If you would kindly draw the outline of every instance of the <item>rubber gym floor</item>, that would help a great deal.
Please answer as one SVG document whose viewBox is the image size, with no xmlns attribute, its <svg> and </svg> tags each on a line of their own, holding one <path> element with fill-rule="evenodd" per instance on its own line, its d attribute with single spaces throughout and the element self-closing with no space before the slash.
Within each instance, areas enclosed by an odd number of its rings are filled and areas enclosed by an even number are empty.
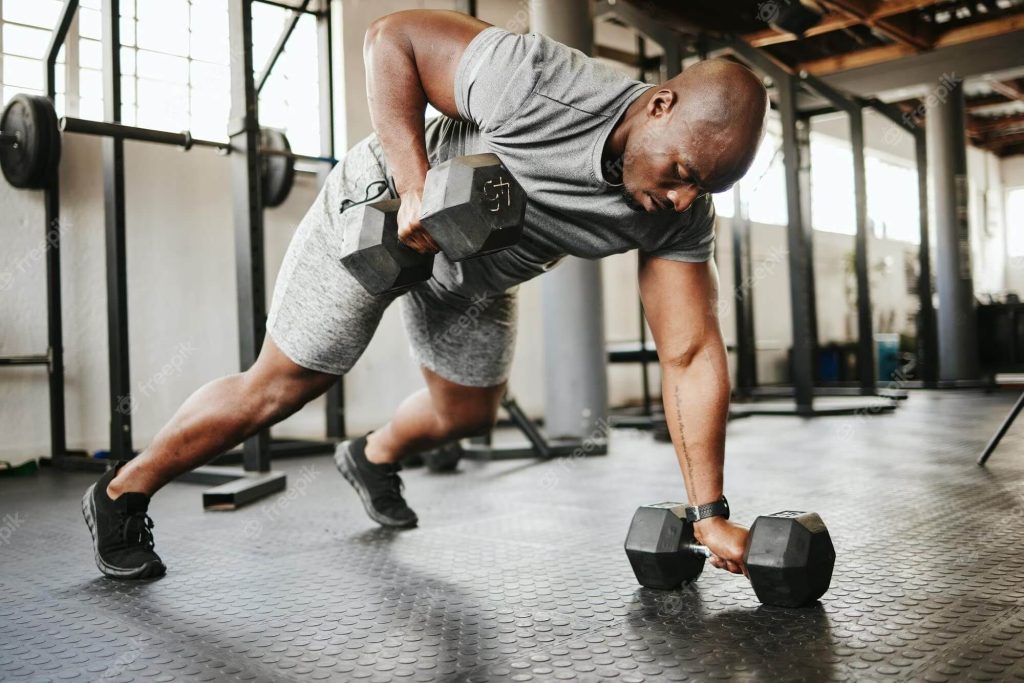
<svg viewBox="0 0 1024 683">
<path fill-rule="evenodd" d="M 119 583 L 98 576 L 78 501 L 93 475 L 44 471 L 29 478 L 0 478 L 0 641 L 0 679 L 35 681 L 213 681 L 742 680 L 1024 680 L 1024 423 L 1011 430 L 985 470 L 973 460 L 1010 407 L 1012 393 L 915 392 L 891 415 L 817 418 L 753 417 L 729 423 L 727 489 L 739 522 L 782 509 L 816 509 L 829 525 L 838 556 L 831 589 L 816 606 L 797 610 L 759 606 L 746 580 L 708 567 L 696 584 L 675 593 L 638 588 L 621 546 L 635 506 L 680 497 L 681 482 L 671 449 L 640 432 L 616 431 L 610 456 L 551 461 L 463 462 L 456 474 L 434 475 L 420 469 L 406 471 L 407 497 L 422 519 L 420 529 L 391 534 L 374 527 L 327 456 L 279 461 L 275 466 L 289 474 L 289 491 L 235 512 L 202 512 L 198 486 L 172 483 L 153 502 L 157 547 L 170 567 L 166 578 L 148 583 Z"/>
</svg>

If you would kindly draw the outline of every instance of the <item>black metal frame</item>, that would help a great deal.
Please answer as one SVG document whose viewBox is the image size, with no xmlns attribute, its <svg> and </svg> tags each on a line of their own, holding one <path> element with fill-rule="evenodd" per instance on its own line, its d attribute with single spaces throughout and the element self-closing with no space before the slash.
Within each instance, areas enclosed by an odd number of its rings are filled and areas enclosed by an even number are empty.
<svg viewBox="0 0 1024 683">
<path fill-rule="evenodd" d="M 190 148 L 202 146 L 235 153 L 232 165 L 236 191 L 235 214 L 239 290 L 240 348 L 243 369 L 255 361 L 265 328 L 262 213 L 259 154 L 258 94 L 252 69 L 251 0 L 231 0 L 229 7 L 232 42 L 232 68 L 232 108 L 231 143 L 195 139 L 188 133 L 173 133 L 120 124 L 120 0 L 104 0 L 102 6 L 104 49 L 104 123 L 68 117 L 59 122 L 63 131 L 102 136 L 107 269 L 108 339 L 110 365 L 110 458 L 124 461 L 134 456 L 132 445 L 125 236 L 124 140 L 135 140 Z M 106 465 L 100 461 L 86 463 L 83 458 L 68 459 L 66 446 L 60 272 L 59 203 L 59 189 L 56 183 L 45 192 L 47 236 L 50 247 L 46 253 L 47 273 L 48 353 L 0 358 L 0 366 L 47 365 L 49 371 L 52 462 L 55 466 L 79 469 L 86 465 Z M 192 477 L 225 485 L 203 499 L 216 508 L 233 508 L 286 486 L 283 474 L 268 474 L 271 451 L 311 453 L 330 449 L 330 443 L 280 441 L 272 450 L 268 432 L 263 432 L 243 445 L 244 473 L 198 470 Z M 337 163 L 334 154 L 330 10 L 309 11 L 307 0 L 299 8 L 269 1 L 296 13 L 276 46 L 262 79 L 267 78 L 298 18 L 305 14 L 317 16 L 322 68 L 328 77 L 321 79 L 322 156 L 289 154 L 298 161 Z M 45 64 L 47 95 L 53 101 L 56 89 L 54 65 L 79 5 L 78 0 L 66 0 L 49 45 Z M 344 397 L 337 391 L 332 412 L 341 418 L 327 421 L 330 437 L 344 437 Z"/>
<path fill-rule="evenodd" d="M 508 415 L 512 424 L 522 432 L 530 446 L 493 446 L 490 435 L 473 439 L 462 445 L 463 457 L 474 460 L 489 461 L 538 458 L 543 459 L 569 456 L 573 457 L 607 455 L 607 439 L 549 439 L 542 433 L 537 424 L 528 417 L 509 392 L 502 397 L 501 405 Z"/>
<path fill-rule="evenodd" d="M 846 95 L 806 72 L 801 72 L 799 76 L 804 85 L 823 97 L 838 109 L 846 113 L 849 121 L 852 157 L 853 156 L 856 233 L 855 240 L 855 268 L 857 295 L 858 336 L 857 343 L 857 368 L 860 387 L 864 395 L 874 395 L 877 387 L 873 342 L 872 306 L 871 302 L 867 252 L 869 224 L 867 213 L 865 157 L 864 152 L 864 132 L 862 103 Z"/>
<path fill-rule="evenodd" d="M 931 270 L 927 166 L 927 147 L 924 129 L 917 126 L 913 120 L 893 105 L 874 98 L 863 100 L 863 105 L 871 108 L 881 114 L 913 136 L 918 178 L 919 228 L 919 273 L 917 287 L 920 307 L 917 330 L 917 364 L 925 388 L 938 388 L 938 341 L 937 322 L 931 282 Z"/>
<path fill-rule="evenodd" d="M 50 423 L 50 454 L 53 462 L 59 463 L 71 456 L 66 446 L 66 433 L 62 307 L 61 276 L 61 238 L 59 178 L 55 178 L 53 184 L 44 190 L 45 224 L 44 238 L 48 246 L 45 252 L 47 316 L 47 350 L 45 354 L 0 358 L 0 365 L 46 365 L 48 374 L 49 417 Z M 78 7 L 78 0 L 65 0 L 58 22 L 47 48 L 44 67 L 46 96 L 53 104 L 56 96 L 56 60 Z"/>
</svg>

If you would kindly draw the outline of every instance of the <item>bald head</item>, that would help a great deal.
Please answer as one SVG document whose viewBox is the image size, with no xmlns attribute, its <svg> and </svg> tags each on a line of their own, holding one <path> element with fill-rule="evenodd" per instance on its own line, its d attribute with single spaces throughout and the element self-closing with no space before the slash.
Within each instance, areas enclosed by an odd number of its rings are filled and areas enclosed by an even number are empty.
<svg viewBox="0 0 1024 683">
<path fill-rule="evenodd" d="M 745 174 L 753 160 L 763 135 L 768 105 L 767 91 L 756 74 L 741 65 L 731 61 L 715 59 L 700 62 L 684 70 L 681 74 L 648 92 L 638 108 L 626 142 L 626 163 L 622 171 L 627 200 L 637 209 L 684 211 L 699 195 L 726 190 Z"/>
</svg>

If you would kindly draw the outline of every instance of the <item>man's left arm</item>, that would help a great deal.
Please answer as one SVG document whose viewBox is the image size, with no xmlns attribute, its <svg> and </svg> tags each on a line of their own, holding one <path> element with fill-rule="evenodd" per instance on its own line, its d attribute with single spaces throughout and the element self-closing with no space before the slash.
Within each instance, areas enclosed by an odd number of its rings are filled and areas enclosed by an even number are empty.
<svg viewBox="0 0 1024 683">
<path fill-rule="evenodd" d="M 730 391 L 726 351 L 718 317 L 718 272 L 713 260 L 702 262 L 677 261 L 640 253 L 638 280 L 646 318 L 651 328 L 658 352 L 662 375 L 663 403 L 668 426 L 684 478 L 689 506 L 716 502 L 723 494 L 724 443 Z M 737 573 L 744 572 L 742 557 L 747 533 L 745 528 L 717 516 L 696 522 L 695 529 L 697 539 L 712 550 L 712 565 Z"/>
</svg>

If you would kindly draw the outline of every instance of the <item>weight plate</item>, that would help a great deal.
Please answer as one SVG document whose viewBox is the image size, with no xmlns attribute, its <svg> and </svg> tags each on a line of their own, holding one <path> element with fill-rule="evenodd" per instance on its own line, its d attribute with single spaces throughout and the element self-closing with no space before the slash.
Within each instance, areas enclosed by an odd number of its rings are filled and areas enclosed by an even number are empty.
<svg viewBox="0 0 1024 683">
<path fill-rule="evenodd" d="M 265 207 L 271 208 L 279 206 L 286 200 L 293 186 L 295 173 L 293 157 L 280 154 L 266 154 L 267 150 L 291 153 L 290 145 L 284 133 L 276 129 L 264 128 L 261 131 L 261 151 L 263 152 L 261 162 L 263 203 Z"/>
<path fill-rule="evenodd" d="M 56 117 L 50 118 L 48 114 L 52 107 L 47 99 L 42 97 L 18 94 L 9 102 L 0 119 L 0 130 L 7 134 L 18 135 L 18 144 L 0 146 L 0 168 L 9 183 L 16 188 L 38 189 L 46 186 L 47 169 L 51 168 L 54 142 L 58 137 L 55 123 Z"/>
</svg>

